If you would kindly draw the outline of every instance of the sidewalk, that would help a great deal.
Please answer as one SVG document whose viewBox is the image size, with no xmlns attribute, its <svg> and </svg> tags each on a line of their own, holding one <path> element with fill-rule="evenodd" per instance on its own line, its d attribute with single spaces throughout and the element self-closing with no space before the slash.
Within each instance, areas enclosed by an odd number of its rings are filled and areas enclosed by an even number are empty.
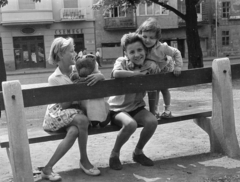
<svg viewBox="0 0 240 182">
<path fill-rule="evenodd" d="M 7 76 L 16 75 L 33 74 L 50 73 L 51 73 L 56 69 L 54 68 L 28 68 L 26 69 L 17 70 L 11 71 L 7 71 Z M 99 69 L 108 69 L 113 67 L 113 63 L 108 63 L 110 64 L 102 64 L 102 67 Z M 206 57 L 202 59 L 205 61 L 203 62 L 208 62 L 212 61 L 217 57 Z M 228 58 L 231 60 L 236 59 L 240 59 L 240 56 L 232 56 Z M 187 58 L 183 58 L 183 62 L 186 63 L 188 62 L 188 59 Z"/>
</svg>

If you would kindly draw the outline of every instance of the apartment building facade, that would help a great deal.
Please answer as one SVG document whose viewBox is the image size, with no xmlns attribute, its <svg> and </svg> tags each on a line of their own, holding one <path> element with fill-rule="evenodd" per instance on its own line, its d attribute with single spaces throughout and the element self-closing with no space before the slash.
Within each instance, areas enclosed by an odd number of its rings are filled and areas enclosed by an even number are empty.
<svg viewBox="0 0 240 182">
<path fill-rule="evenodd" d="M 162 30 L 162 37 L 161 41 L 166 42 L 170 45 L 178 48 L 181 52 L 183 57 L 188 57 L 188 49 L 186 41 L 186 25 L 184 21 L 179 18 L 176 14 L 158 5 L 153 3 L 154 4 L 139 4 L 135 10 L 130 8 L 128 8 L 125 12 L 121 10 L 124 7 L 117 7 L 113 8 L 110 12 L 104 14 L 103 9 L 95 11 L 96 25 L 96 47 L 101 49 L 103 58 L 105 62 L 112 61 L 117 57 L 123 55 L 122 50 L 120 46 L 120 40 L 123 34 L 130 32 L 134 32 L 141 24 L 145 20 L 150 17 L 155 17 L 160 23 Z M 202 51 L 204 56 L 208 56 L 209 42 L 210 42 L 209 37 L 211 37 L 211 27 L 209 24 L 209 14 L 210 10 L 209 7 L 211 0 L 201 2 L 197 7 L 198 19 L 198 29 L 201 43 Z M 184 13 L 186 9 L 184 0 L 173 0 L 169 1 L 169 5 L 175 8 Z M 95 0 L 96 4 L 97 0 Z"/>
<path fill-rule="evenodd" d="M 217 40 L 215 46 L 216 53 L 219 57 L 228 56 L 235 56 L 240 55 L 240 1 L 238 0 L 218 0 L 216 4 L 216 2 L 212 2 L 213 12 L 212 11 L 213 17 L 212 16 L 213 25 L 212 29 L 213 31 L 213 35 L 212 39 Z"/>
<path fill-rule="evenodd" d="M 7 71 L 29 68 L 51 68 L 55 66 L 48 64 L 47 60 L 49 55 L 49 50 L 53 39 L 60 36 L 65 37 L 70 37 L 74 38 L 75 46 L 75 51 L 78 52 L 86 48 L 88 52 L 95 52 L 95 42 L 94 19 L 92 7 L 92 0 L 41 0 L 41 2 L 36 3 L 31 0 L 10 0 L 7 5 L 1 8 L 0 21 L 1 22 L 0 26 L 1 48 L 0 59 L 4 60 L 5 66 Z"/>
</svg>

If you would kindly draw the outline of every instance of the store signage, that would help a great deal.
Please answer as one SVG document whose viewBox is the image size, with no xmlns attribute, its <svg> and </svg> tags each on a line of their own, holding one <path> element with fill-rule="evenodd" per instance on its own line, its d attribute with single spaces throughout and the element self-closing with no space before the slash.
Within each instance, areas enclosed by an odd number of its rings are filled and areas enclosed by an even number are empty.
<svg viewBox="0 0 240 182">
<path fill-rule="evenodd" d="M 82 29 L 56 29 L 55 31 L 55 35 L 59 35 L 74 34 L 82 34 Z"/>
<path fill-rule="evenodd" d="M 233 19 L 240 19 L 240 15 L 236 16 L 231 16 L 228 18 Z"/>
<path fill-rule="evenodd" d="M 35 31 L 36 30 L 30 27 L 26 27 L 21 30 L 23 32 L 21 33 L 28 34 L 33 34 Z"/>
</svg>

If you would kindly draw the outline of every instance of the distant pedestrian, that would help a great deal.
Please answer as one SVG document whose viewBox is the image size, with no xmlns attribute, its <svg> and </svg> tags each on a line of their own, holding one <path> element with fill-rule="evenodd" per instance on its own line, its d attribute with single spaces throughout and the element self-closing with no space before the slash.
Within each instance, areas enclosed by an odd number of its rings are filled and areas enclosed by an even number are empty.
<svg viewBox="0 0 240 182">
<path fill-rule="evenodd" d="M 83 55 L 87 55 L 87 50 L 88 49 L 84 48 L 83 53 Z"/>
<path fill-rule="evenodd" d="M 102 67 L 100 60 L 101 60 L 101 55 L 99 50 L 97 50 L 96 55 L 96 60 L 100 68 L 101 67 Z"/>
<path fill-rule="evenodd" d="M 78 57 L 82 58 L 83 56 L 83 51 L 81 49 L 78 54 Z"/>
</svg>

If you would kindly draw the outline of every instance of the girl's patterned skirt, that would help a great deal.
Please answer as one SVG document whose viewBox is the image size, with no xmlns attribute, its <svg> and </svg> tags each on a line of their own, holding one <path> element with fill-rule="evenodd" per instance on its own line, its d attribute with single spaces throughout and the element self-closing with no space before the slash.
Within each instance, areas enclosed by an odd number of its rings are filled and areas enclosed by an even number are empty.
<svg viewBox="0 0 240 182">
<path fill-rule="evenodd" d="M 82 110 L 73 108 L 63 109 L 62 108 L 60 104 L 51 104 L 53 105 L 48 105 L 46 113 L 44 118 L 43 125 L 43 129 L 48 132 L 51 132 L 56 131 L 69 125 L 77 114 L 84 114 Z"/>
</svg>

